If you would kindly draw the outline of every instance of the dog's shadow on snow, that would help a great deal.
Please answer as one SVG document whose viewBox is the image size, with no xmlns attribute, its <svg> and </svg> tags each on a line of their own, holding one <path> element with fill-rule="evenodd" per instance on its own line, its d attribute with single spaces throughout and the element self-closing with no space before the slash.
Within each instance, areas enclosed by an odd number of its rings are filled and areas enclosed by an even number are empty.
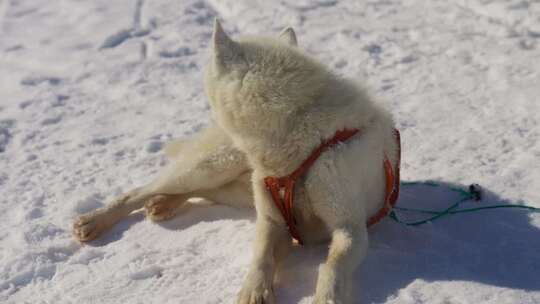
<svg viewBox="0 0 540 304">
<path fill-rule="evenodd" d="M 494 286 L 531 291 L 540 291 L 540 283 L 538 279 L 540 243 L 540 229 L 530 223 L 532 217 L 539 218 L 539 214 L 517 209 L 491 209 L 475 212 L 452 215 L 424 225 L 415 227 L 401 225 L 388 218 L 370 228 L 370 247 L 367 257 L 355 273 L 353 286 L 355 303 L 385 303 L 388 297 L 397 295 L 401 289 L 418 280 L 427 282 L 446 281 L 468 281 Z M 326 257 L 327 245 L 308 248 L 295 248 L 291 256 L 287 261 L 276 290 L 279 303 L 297 303 L 314 293 L 318 266 Z M 397 205 L 403 207 L 443 210 L 460 199 L 459 195 L 450 188 L 466 189 L 465 186 L 438 182 L 440 186 L 434 187 L 423 184 L 415 185 L 406 185 L 402 187 Z M 484 188 L 482 201 L 467 201 L 462 203 L 462 208 L 477 207 L 510 203 Z M 425 214 L 412 217 L 410 213 L 396 211 L 402 220 L 409 221 L 425 218 Z"/>
</svg>

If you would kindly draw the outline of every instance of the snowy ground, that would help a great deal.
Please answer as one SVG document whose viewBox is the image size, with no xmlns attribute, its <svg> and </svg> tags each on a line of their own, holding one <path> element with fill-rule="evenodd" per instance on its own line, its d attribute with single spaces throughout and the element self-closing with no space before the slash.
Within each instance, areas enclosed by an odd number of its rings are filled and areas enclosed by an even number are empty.
<svg viewBox="0 0 540 304">
<path fill-rule="evenodd" d="M 93 0 L 0 0 L 0 303 L 231 303 L 240 287 L 249 262 L 254 229 L 252 211 L 220 207 L 194 207 L 165 224 L 152 224 L 137 213 L 99 240 L 81 247 L 70 235 L 71 221 L 76 215 L 97 208 L 120 193 L 150 180 L 167 162 L 160 147 L 171 138 L 192 136 L 209 122 L 209 109 L 202 90 L 201 71 L 214 17 L 218 16 L 233 36 L 242 33 L 275 34 L 287 24 L 295 27 L 302 47 L 341 74 L 363 80 L 372 93 L 392 111 L 403 136 L 403 179 L 411 181 L 433 179 L 461 187 L 476 181 L 491 192 L 482 204 L 521 201 L 540 208 L 540 5 L 539 1 L 503 0 L 405 0 L 365 1 L 307 0 L 291 1 L 209 0 Z M 540 214 L 497 210 L 448 218 L 417 228 L 403 227 L 387 219 L 372 229 L 369 256 L 355 275 L 356 303 L 468 303 L 527 304 L 540 303 Z M 317 265 L 324 259 L 325 247 L 295 248 L 276 288 L 278 303 L 308 303 L 314 288 Z M 404 187 L 399 205 L 444 207 L 456 199 L 447 188 Z"/>
</svg>

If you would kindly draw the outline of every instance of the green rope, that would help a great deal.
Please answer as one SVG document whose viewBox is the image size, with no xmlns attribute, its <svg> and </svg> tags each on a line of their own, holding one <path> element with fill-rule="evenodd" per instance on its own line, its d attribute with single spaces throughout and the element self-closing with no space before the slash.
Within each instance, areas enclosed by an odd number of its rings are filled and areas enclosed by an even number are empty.
<svg viewBox="0 0 540 304">
<path fill-rule="evenodd" d="M 456 210 L 460 205 L 462 203 L 469 200 L 481 200 L 480 190 L 478 185 L 471 185 L 468 191 L 458 188 L 449 186 L 449 189 L 460 194 L 460 199 L 449 207 L 441 211 L 429 210 L 412 208 L 400 207 L 396 206 L 389 214 L 390 218 L 399 223 L 410 226 L 416 226 L 431 222 L 440 218 L 454 214 L 475 212 L 477 211 L 489 209 L 510 208 L 515 208 L 528 210 L 534 212 L 540 212 L 540 208 L 523 205 L 504 204 L 479 207 L 462 209 Z M 408 212 L 413 212 L 432 215 L 433 216 L 421 220 L 409 222 L 403 221 L 397 217 L 396 210 Z M 425 182 L 402 182 L 401 184 L 405 186 L 412 185 L 421 185 L 433 187 L 440 187 L 441 185 L 435 182 L 429 181 Z"/>
</svg>

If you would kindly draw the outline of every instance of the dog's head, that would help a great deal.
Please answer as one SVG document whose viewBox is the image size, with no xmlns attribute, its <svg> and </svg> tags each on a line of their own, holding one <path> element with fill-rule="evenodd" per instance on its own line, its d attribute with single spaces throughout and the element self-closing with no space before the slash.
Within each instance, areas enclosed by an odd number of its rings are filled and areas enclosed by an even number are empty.
<svg viewBox="0 0 540 304">
<path fill-rule="evenodd" d="M 213 44 L 210 56 L 205 72 L 205 89 L 210 101 L 214 115 L 219 124 L 233 132 L 238 129 L 244 129 L 253 123 L 254 117 L 258 120 L 257 124 L 266 124 L 260 119 L 266 119 L 273 124 L 286 124 L 287 116 L 295 115 L 300 109 L 304 108 L 320 95 L 330 76 L 329 72 L 315 61 L 304 54 L 297 48 L 297 40 L 293 28 L 287 28 L 275 37 L 265 37 L 253 36 L 233 40 L 224 31 L 220 24 L 216 19 L 212 40 Z"/>
</svg>

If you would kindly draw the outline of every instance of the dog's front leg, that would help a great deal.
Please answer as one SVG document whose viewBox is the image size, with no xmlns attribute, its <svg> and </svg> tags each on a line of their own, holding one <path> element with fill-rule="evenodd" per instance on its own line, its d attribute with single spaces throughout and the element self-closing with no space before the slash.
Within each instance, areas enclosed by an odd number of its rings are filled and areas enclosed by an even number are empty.
<svg viewBox="0 0 540 304">
<path fill-rule="evenodd" d="M 286 230 L 282 226 L 268 218 L 258 218 L 256 225 L 256 235 L 254 253 L 251 265 L 237 300 L 237 304 L 260 304 L 258 303 L 270 304 L 275 303 L 272 286 L 273 281 L 276 268 L 280 254 L 279 250 L 287 246 L 286 242 L 291 242 Z"/>
<path fill-rule="evenodd" d="M 368 245 L 367 228 L 362 224 L 356 228 L 346 227 L 335 229 L 332 233 L 332 238 L 327 259 L 325 263 L 320 266 L 316 290 L 313 303 L 316 304 L 345 304 L 352 303 L 351 294 L 352 276 L 353 272 L 358 265 L 365 257 Z"/>
<path fill-rule="evenodd" d="M 284 223 L 276 220 L 276 210 L 271 199 L 262 184 L 262 180 L 259 182 L 254 182 L 253 187 L 255 198 L 255 204 L 257 212 L 256 229 L 256 235 L 253 256 L 249 271 L 242 288 L 238 296 L 237 304 L 271 304 L 275 303 L 272 286 L 275 272 L 277 267 L 288 251 L 291 245 L 291 239 Z M 258 180 L 254 177 L 254 181 Z"/>
</svg>

